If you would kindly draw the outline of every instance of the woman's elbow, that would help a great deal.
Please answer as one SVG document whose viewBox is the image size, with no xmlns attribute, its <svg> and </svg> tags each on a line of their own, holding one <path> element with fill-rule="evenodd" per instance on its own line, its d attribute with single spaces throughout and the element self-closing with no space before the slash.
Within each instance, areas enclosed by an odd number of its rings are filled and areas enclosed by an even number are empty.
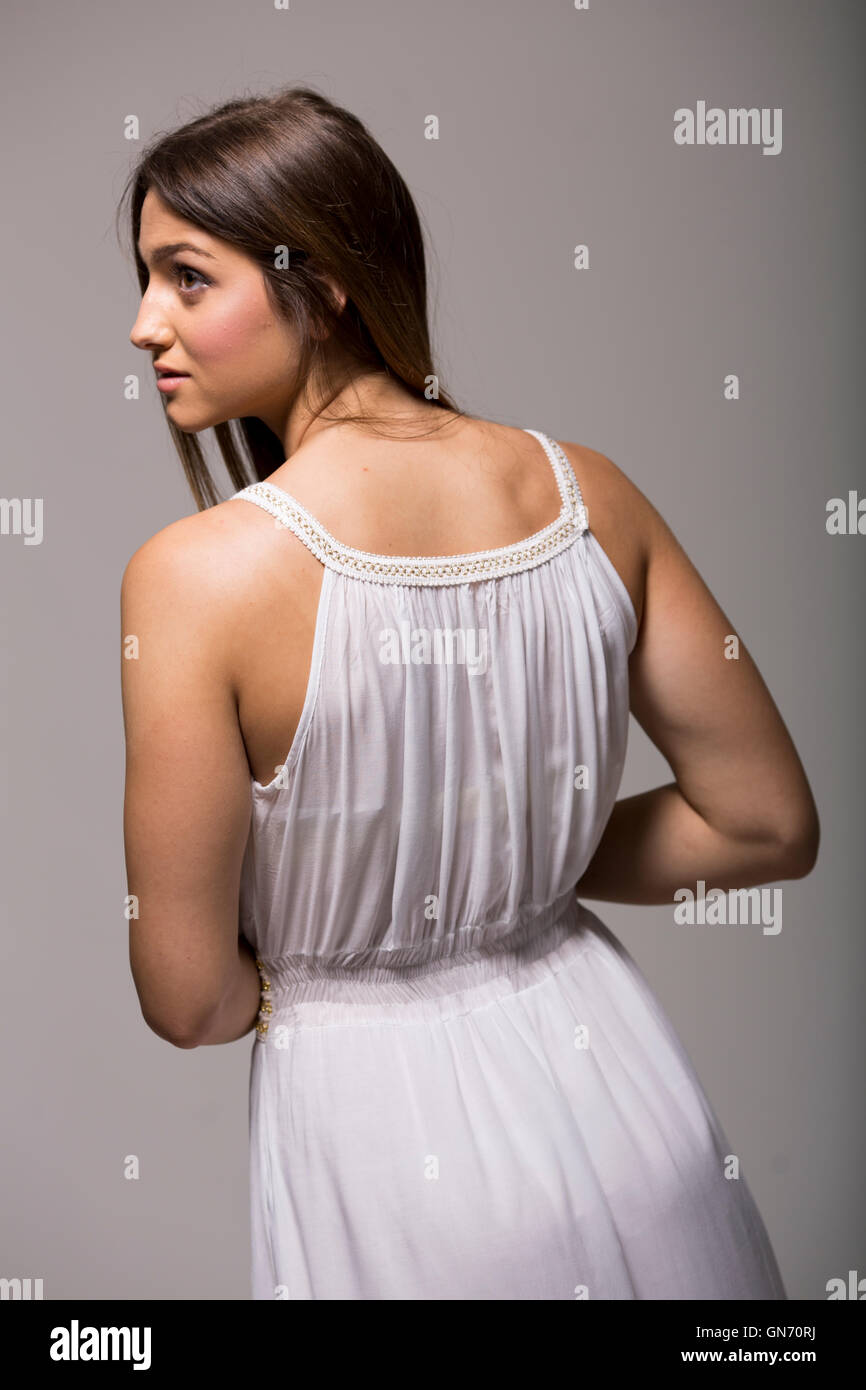
<svg viewBox="0 0 866 1390">
<path fill-rule="evenodd" d="M 820 844 L 820 824 L 816 809 L 812 806 L 786 834 L 783 841 L 785 850 L 786 877 L 795 878 L 805 878 L 813 869 L 817 860 Z"/>
<path fill-rule="evenodd" d="M 204 1026 L 199 1022 L 191 1019 L 178 1020 L 158 1018 L 142 1009 L 142 1017 L 149 1028 L 158 1036 L 178 1048 L 190 1049 L 200 1046 Z"/>
<path fill-rule="evenodd" d="M 157 1036 L 179 1048 L 192 1048 L 200 1045 L 218 1007 L 218 982 L 215 974 L 216 968 L 200 964 L 193 975 L 177 960 L 167 967 L 163 960 L 156 962 L 140 950 L 131 955 L 132 975 L 142 1016 L 146 1024 Z"/>
</svg>

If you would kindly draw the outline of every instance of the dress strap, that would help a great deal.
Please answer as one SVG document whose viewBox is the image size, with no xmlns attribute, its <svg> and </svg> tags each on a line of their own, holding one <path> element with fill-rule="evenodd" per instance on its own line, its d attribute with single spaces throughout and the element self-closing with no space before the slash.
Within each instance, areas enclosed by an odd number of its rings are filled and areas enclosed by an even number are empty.
<svg viewBox="0 0 866 1390">
<path fill-rule="evenodd" d="M 582 529 L 588 529 L 588 516 L 576 474 L 567 455 L 560 445 L 548 435 L 534 429 L 526 429 L 525 432 L 534 436 L 542 445 L 552 465 L 562 496 L 568 496 L 571 510 L 582 524 Z"/>
<path fill-rule="evenodd" d="M 353 578 L 383 583 L 418 585 L 452 585 L 499 577 L 529 569 L 551 558 L 588 529 L 588 518 L 576 476 L 566 454 L 554 440 L 538 430 L 526 429 L 543 447 L 554 472 L 562 501 L 559 515 L 550 524 L 525 539 L 494 549 L 460 554 L 429 556 L 398 556 L 361 551 L 336 539 L 298 500 L 268 480 L 258 481 L 236 492 L 230 500 L 247 500 L 262 508 L 295 534 L 323 564 Z"/>
</svg>

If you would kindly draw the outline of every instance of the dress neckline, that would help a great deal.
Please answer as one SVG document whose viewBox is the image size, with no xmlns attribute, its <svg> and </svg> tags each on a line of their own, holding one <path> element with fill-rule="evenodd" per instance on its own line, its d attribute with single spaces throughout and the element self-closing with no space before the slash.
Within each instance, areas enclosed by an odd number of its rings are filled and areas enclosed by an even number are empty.
<svg viewBox="0 0 866 1390">
<path fill-rule="evenodd" d="M 568 546 L 588 528 L 588 519 L 576 476 L 566 454 L 555 441 L 539 430 L 522 427 L 542 444 L 555 475 L 562 502 L 557 518 L 524 539 L 491 549 L 457 554 L 426 556 L 389 555 L 357 549 L 338 540 L 296 498 L 269 480 L 258 481 L 236 492 L 230 500 L 247 500 L 256 504 L 293 532 L 324 565 L 354 578 L 392 584 L 456 584 L 504 576 L 537 566 Z"/>
</svg>

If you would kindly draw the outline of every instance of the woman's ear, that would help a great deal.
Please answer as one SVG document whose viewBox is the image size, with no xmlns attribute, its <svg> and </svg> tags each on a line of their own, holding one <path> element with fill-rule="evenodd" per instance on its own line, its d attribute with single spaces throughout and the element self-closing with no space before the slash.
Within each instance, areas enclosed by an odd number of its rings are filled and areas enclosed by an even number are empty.
<svg viewBox="0 0 866 1390">
<path fill-rule="evenodd" d="M 347 295 L 344 289 L 335 281 L 328 277 L 323 277 L 331 292 L 335 311 L 338 316 L 342 313 L 347 299 Z"/>
<path fill-rule="evenodd" d="M 331 301 L 331 306 L 336 318 L 342 314 L 347 298 L 345 290 L 329 275 L 320 273 L 319 278 L 327 290 Z M 325 339 L 329 333 L 329 328 L 323 323 L 317 320 L 313 326 L 314 337 L 319 340 Z"/>
</svg>

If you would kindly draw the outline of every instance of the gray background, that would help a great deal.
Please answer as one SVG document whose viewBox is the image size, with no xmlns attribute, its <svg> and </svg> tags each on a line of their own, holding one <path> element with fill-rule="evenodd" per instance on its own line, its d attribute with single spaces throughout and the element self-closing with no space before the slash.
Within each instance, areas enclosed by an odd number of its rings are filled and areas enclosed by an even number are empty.
<svg viewBox="0 0 866 1390">
<path fill-rule="evenodd" d="M 123 140 L 123 117 L 138 114 L 143 141 L 225 99 L 295 81 L 312 83 L 367 122 L 413 189 L 429 237 L 434 335 L 445 383 L 470 412 L 588 444 L 613 457 L 664 514 L 754 656 L 800 751 L 818 803 L 824 838 L 813 874 L 784 886 L 783 930 L 675 928 L 671 909 L 591 904 L 636 957 L 685 1043 L 765 1218 L 791 1298 L 824 1299 L 827 1279 L 866 1269 L 862 1203 L 863 791 L 863 537 L 826 534 L 826 499 L 863 488 L 863 365 L 862 5 L 831 0 L 632 0 L 575 11 L 571 2 L 346 0 L 274 10 L 268 0 L 18 4 L 5 4 L 6 57 L 0 99 L 7 144 L 4 173 L 3 496 L 45 498 L 43 544 L 0 536 L 5 779 L 2 965 L 3 1151 L 0 1276 L 43 1277 L 45 1298 L 248 1298 L 247 1083 L 252 1040 L 183 1052 L 158 1039 L 142 1022 L 128 965 L 122 833 L 123 747 L 119 681 L 119 584 L 128 557 L 153 533 L 193 509 L 142 355 L 128 341 L 140 292 L 114 238 L 113 216 L 125 173 L 140 147 Z M 783 107 L 783 152 L 765 157 L 758 147 L 676 147 L 672 136 L 675 107 Z M 670 778 L 669 766 L 632 721 L 623 796 Z M 142 374 L 142 400 L 123 400 L 125 374 Z M 740 374 L 741 400 L 723 400 L 723 376 Z M 590 245 L 590 271 L 572 269 L 573 246 Z M 123 1179 L 125 1155 L 139 1155 L 141 1180 Z M 441 120 L 439 141 L 423 138 L 428 113 Z"/>
</svg>

